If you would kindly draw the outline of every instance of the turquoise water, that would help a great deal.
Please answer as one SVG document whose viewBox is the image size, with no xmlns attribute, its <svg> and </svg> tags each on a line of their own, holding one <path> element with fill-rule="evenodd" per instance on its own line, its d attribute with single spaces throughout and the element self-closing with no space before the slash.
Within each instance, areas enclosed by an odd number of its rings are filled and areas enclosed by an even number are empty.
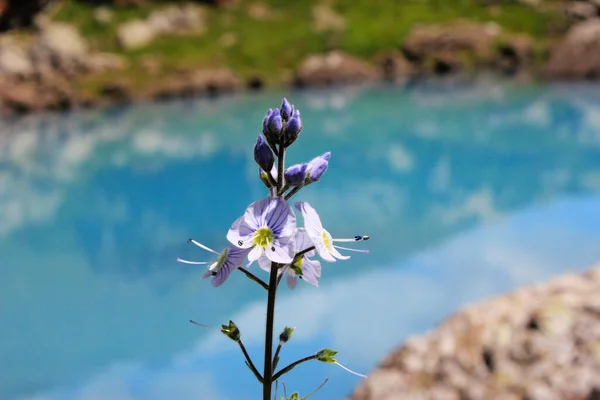
<svg viewBox="0 0 600 400">
<path fill-rule="evenodd" d="M 257 399 L 261 393 L 235 344 L 217 332 L 191 325 L 189 318 L 212 326 L 235 320 L 251 355 L 261 365 L 265 292 L 237 272 L 218 290 L 201 278 L 203 269 L 174 262 L 177 257 L 203 261 L 208 254 L 185 242 L 191 236 L 216 249 L 225 245 L 227 228 L 251 202 L 266 195 L 252 158 L 252 148 L 266 108 L 277 107 L 284 93 L 267 93 L 215 99 L 144 105 L 119 110 L 28 117 L 0 123 L 0 399 Z M 278 298 L 276 327 L 297 326 L 295 336 L 283 350 L 280 366 L 325 347 L 338 349 L 340 363 L 365 374 L 388 352 L 409 335 L 427 330 L 462 305 L 564 272 L 584 269 L 600 259 L 600 86 L 513 87 L 494 83 L 416 86 L 408 89 L 364 88 L 286 94 L 302 112 L 305 130 L 289 155 L 290 162 L 299 162 L 331 149 L 330 169 L 321 182 L 302 191 L 296 198 L 311 202 L 334 237 L 370 234 L 369 255 L 355 254 L 347 262 L 325 263 L 319 289 L 300 282 L 295 292 L 283 285 Z M 334 366 L 316 363 L 301 365 L 284 378 L 289 391 L 307 394 L 327 377 L 332 378 L 315 398 L 330 399 L 345 397 L 361 379 Z"/>
</svg>

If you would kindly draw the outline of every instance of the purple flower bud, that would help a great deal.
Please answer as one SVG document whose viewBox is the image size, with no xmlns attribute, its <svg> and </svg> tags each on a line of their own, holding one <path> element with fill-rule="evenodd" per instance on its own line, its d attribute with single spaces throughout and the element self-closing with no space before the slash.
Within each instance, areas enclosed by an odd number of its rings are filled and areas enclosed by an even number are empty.
<svg viewBox="0 0 600 400">
<path fill-rule="evenodd" d="M 262 135 L 259 134 L 254 150 L 254 158 L 257 164 L 264 170 L 270 170 L 274 163 L 274 156 L 269 146 L 265 141 Z"/>
<path fill-rule="evenodd" d="M 298 137 L 302 128 L 302 124 L 299 111 L 297 109 L 289 120 L 286 126 L 285 135 L 285 147 L 290 146 Z"/>
<path fill-rule="evenodd" d="M 306 171 L 306 180 L 309 182 L 315 182 L 319 180 L 323 175 L 326 171 L 328 167 L 328 162 L 327 160 L 330 156 L 329 152 L 321 156 L 316 157 L 308 163 Z M 327 155 L 327 159 L 325 159 L 324 156 Z"/>
<path fill-rule="evenodd" d="M 329 161 L 329 160 L 331 156 L 331 152 L 327 152 L 323 154 L 320 157 L 327 161 Z"/>
<path fill-rule="evenodd" d="M 280 114 L 284 121 L 287 121 L 293 114 L 294 107 L 288 102 L 286 98 L 283 98 L 282 104 L 281 107 Z"/>
<path fill-rule="evenodd" d="M 291 166 L 287 168 L 284 175 L 286 183 L 292 186 L 298 186 L 303 183 L 306 176 L 307 164 L 303 163 L 304 164 L 296 164 Z"/>
<path fill-rule="evenodd" d="M 281 133 L 283 128 L 283 124 L 281 116 L 278 109 L 274 109 L 276 110 L 273 110 L 269 118 L 268 123 L 268 130 L 271 135 L 271 136 L 276 138 L 280 136 Z"/>
<path fill-rule="evenodd" d="M 270 118 L 273 111 L 272 109 L 269 109 L 266 114 L 263 120 L 263 134 L 267 135 L 268 131 L 268 123 Z"/>
</svg>

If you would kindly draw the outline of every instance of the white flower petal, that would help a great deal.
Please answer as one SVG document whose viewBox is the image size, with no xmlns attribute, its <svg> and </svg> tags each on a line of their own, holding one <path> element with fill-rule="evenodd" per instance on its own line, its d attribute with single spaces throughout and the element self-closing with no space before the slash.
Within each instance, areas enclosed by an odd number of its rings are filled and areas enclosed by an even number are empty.
<svg viewBox="0 0 600 400">
<path fill-rule="evenodd" d="M 263 253 L 259 259 L 258 258 L 258 263 L 261 269 L 266 270 L 264 271 L 270 272 L 271 266 L 271 260 Z"/>
<path fill-rule="evenodd" d="M 319 261 L 315 260 L 311 260 L 304 258 L 302 266 L 302 278 L 308 283 L 317 287 L 318 287 L 318 279 L 321 275 L 321 265 Z"/>
<path fill-rule="evenodd" d="M 287 284 L 289 288 L 289 289 L 294 290 L 297 284 L 297 276 L 294 271 L 290 268 L 288 271 L 286 278 Z"/>
<path fill-rule="evenodd" d="M 286 264 L 292 262 L 295 255 L 293 247 L 293 243 L 291 241 L 284 245 L 283 245 L 277 241 L 275 241 L 270 248 L 265 249 L 265 253 L 268 258 L 272 261 L 279 263 Z"/>
<path fill-rule="evenodd" d="M 247 224 L 245 220 L 245 216 L 242 216 L 235 221 L 231 226 L 227 234 L 227 238 L 229 242 L 238 247 L 243 248 L 250 248 L 254 243 L 252 239 L 255 230 Z"/>
<path fill-rule="evenodd" d="M 304 226 L 308 234 L 313 241 L 321 235 L 323 228 L 320 218 L 314 208 L 313 208 L 306 202 L 296 202 L 295 206 L 301 213 L 304 219 Z"/>
<path fill-rule="evenodd" d="M 316 249 L 320 257 L 324 260 L 330 262 L 336 262 L 336 260 L 332 255 L 324 244 L 321 240 L 318 240 L 314 242 Z"/>
<path fill-rule="evenodd" d="M 250 264 L 255 261 L 259 259 L 260 257 L 264 255 L 264 248 L 263 248 L 259 246 L 255 246 L 249 253 L 248 255 L 248 259 L 250 262 Z"/>
<path fill-rule="evenodd" d="M 346 260 L 350 258 L 350 256 L 345 256 L 339 253 L 339 252 L 336 248 L 332 246 L 331 250 L 331 254 L 335 257 L 342 260 Z"/>
</svg>

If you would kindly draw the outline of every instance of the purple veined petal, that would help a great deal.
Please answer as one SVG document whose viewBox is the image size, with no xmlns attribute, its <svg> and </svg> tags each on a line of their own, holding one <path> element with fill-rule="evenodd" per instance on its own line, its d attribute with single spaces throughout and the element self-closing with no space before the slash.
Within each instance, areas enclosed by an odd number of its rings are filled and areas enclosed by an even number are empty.
<svg viewBox="0 0 600 400">
<path fill-rule="evenodd" d="M 323 231 L 323 227 L 320 218 L 315 209 L 306 202 L 297 202 L 293 205 L 301 212 L 304 220 L 304 226 L 308 234 L 314 243 L 315 239 L 320 237 Z"/>
<path fill-rule="evenodd" d="M 204 279 L 208 278 L 212 276 L 212 272 L 211 270 L 207 270 L 203 275 L 202 278 Z"/>
<path fill-rule="evenodd" d="M 255 230 L 256 230 L 267 225 L 265 219 L 268 207 L 273 199 L 272 197 L 267 197 L 267 198 L 254 202 L 248 207 L 244 215 L 244 218 L 247 224 Z"/>
<path fill-rule="evenodd" d="M 233 270 L 236 269 L 231 266 L 226 264 L 221 268 L 213 278 L 211 281 L 211 286 L 212 284 L 215 288 L 223 284 L 227 279 Z"/>
<path fill-rule="evenodd" d="M 216 287 L 217 287 L 224 283 L 230 274 L 236 269 L 241 267 L 246 256 L 250 251 L 250 249 L 242 249 L 235 246 L 229 246 L 226 250 L 227 252 L 223 264 L 214 277 L 211 281 L 211 284 Z"/>
<path fill-rule="evenodd" d="M 270 272 L 271 266 L 271 260 L 263 253 L 258 259 L 258 263 L 260 268 L 268 272 Z"/>
<path fill-rule="evenodd" d="M 292 208 L 288 202 L 280 198 L 268 197 L 269 202 L 267 210 L 265 212 L 265 219 L 266 225 L 273 233 L 274 237 L 284 242 L 290 240 L 294 235 L 296 227 L 296 217 Z"/>
<path fill-rule="evenodd" d="M 289 242 L 285 244 L 281 244 L 279 241 L 275 240 L 270 248 L 264 250 L 267 258 L 272 261 L 279 263 L 286 264 L 292 262 L 295 255 L 295 252 L 293 248 L 293 242 L 289 241 Z"/>
<path fill-rule="evenodd" d="M 305 257 L 303 261 L 302 268 L 302 278 L 308 283 L 314 286 L 318 287 L 318 280 L 321 275 L 321 265 L 319 261 L 315 260 L 311 260 Z"/>
<path fill-rule="evenodd" d="M 286 279 L 288 288 L 292 290 L 294 290 L 297 284 L 297 280 L 298 280 L 296 273 L 291 269 L 292 268 L 288 269 Z"/>
<path fill-rule="evenodd" d="M 246 223 L 245 215 L 238 218 L 231 226 L 227 234 L 227 239 L 235 246 L 246 249 L 254 245 L 252 238 L 255 231 L 253 228 Z"/>
</svg>

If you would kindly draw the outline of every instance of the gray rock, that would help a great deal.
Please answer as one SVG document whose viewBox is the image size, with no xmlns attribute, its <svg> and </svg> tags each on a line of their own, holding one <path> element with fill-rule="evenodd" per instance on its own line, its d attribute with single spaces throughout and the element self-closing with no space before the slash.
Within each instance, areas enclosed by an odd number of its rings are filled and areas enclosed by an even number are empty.
<svg viewBox="0 0 600 400">
<path fill-rule="evenodd" d="M 123 57 L 116 54 L 108 53 L 94 53 L 90 54 L 86 61 L 86 66 L 90 72 L 104 72 L 114 70 L 122 70 L 128 67 L 128 63 Z"/>
<path fill-rule="evenodd" d="M 556 46 L 551 51 L 550 58 L 547 64 L 545 74 L 551 78 L 557 78 L 590 79 L 600 77 L 600 19 L 591 19 L 579 23 L 570 28 L 565 38 Z"/>
<path fill-rule="evenodd" d="M 147 21 L 151 28 L 158 34 L 162 34 L 185 33 L 204 30 L 204 17 L 201 9 L 191 4 L 182 6 L 172 6 L 165 9 L 155 11 L 149 16 Z"/>
<path fill-rule="evenodd" d="M 562 276 L 544 284 L 524 288 L 467 308 L 453 315 L 431 332 L 409 340 L 384 360 L 355 391 L 352 400 L 410 399 L 557 399 L 597 399 L 600 394 L 600 282 L 600 265 L 585 273 Z"/>
<path fill-rule="evenodd" d="M 63 73 L 69 75 L 80 72 L 85 68 L 85 62 L 89 52 L 89 45 L 86 40 L 82 37 L 76 28 L 70 25 L 62 23 L 44 22 L 39 25 L 40 30 L 36 41 L 31 48 L 31 57 L 37 68 L 43 72 L 49 69 L 55 69 L 59 70 Z"/>
<path fill-rule="evenodd" d="M 301 86 L 324 86 L 340 84 L 346 84 L 361 83 L 376 80 L 379 76 L 378 71 L 372 66 L 365 62 L 340 51 L 333 51 L 326 54 L 310 56 L 302 62 L 296 74 L 296 85 Z"/>
<path fill-rule="evenodd" d="M 584 20 L 596 17 L 598 16 L 598 7 L 594 4 L 589 2 L 579 1 L 571 1 L 565 4 L 565 13 L 569 16 L 579 19 Z"/>
<path fill-rule="evenodd" d="M 143 20 L 131 20 L 119 26 L 117 33 L 117 39 L 120 46 L 125 49 L 135 49 L 144 47 L 150 43 L 156 36 L 156 32 L 151 24 Z"/>
<path fill-rule="evenodd" d="M 9 36 L 5 36 L 0 43 L 0 76 L 27 78 L 33 75 L 35 71 L 27 49 L 24 45 L 19 43 Z"/>
</svg>

